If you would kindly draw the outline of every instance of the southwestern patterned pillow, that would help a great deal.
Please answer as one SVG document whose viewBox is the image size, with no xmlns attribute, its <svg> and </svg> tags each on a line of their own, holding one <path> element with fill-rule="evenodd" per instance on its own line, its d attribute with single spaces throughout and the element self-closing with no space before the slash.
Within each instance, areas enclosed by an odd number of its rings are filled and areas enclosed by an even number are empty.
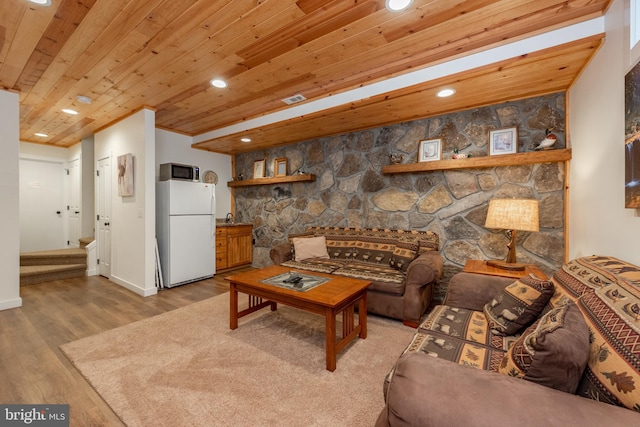
<svg viewBox="0 0 640 427">
<path fill-rule="evenodd" d="M 549 281 L 539 279 L 532 275 L 528 275 L 517 280 L 502 291 L 490 302 L 485 305 L 483 310 L 493 333 L 500 335 L 513 335 L 535 320 L 542 312 L 554 292 L 554 285 Z"/>
<path fill-rule="evenodd" d="M 527 329 L 511 347 L 505 355 L 498 369 L 498 373 L 521 378 L 573 394 L 575 393 L 588 360 L 589 354 L 589 332 L 583 317 L 578 308 L 572 301 L 567 301 L 566 305 L 556 307 L 543 316 Z"/>
</svg>

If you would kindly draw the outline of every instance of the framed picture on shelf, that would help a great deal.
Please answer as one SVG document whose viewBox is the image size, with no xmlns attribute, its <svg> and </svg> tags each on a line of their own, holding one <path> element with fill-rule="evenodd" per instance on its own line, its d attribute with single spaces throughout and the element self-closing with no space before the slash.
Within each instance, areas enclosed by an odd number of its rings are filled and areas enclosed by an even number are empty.
<svg viewBox="0 0 640 427">
<path fill-rule="evenodd" d="M 254 161 L 253 172 L 253 177 L 254 179 L 259 178 L 264 178 L 265 176 L 265 159 L 260 159 L 262 160 L 258 160 Z"/>
<path fill-rule="evenodd" d="M 421 140 L 419 143 L 419 150 L 418 161 L 420 162 L 440 160 L 441 158 L 441 139 L 432 139 L 430 140 Z"/>
<path fill-rule="evenodd" d="M 274 175 L 275 177 L 279 177 L 286 176 L 287 174 L 287 159 L 285 158 L 278 158 L 274 160 Z"/>
<path fill-rule="evenodd" d="M 518 139 L 517 132 L 517 128 L 508 128 L 490 131 L 489 138 L 489 154 L 492 155 L 515 154 L 517 151 Z"/>
</svg>

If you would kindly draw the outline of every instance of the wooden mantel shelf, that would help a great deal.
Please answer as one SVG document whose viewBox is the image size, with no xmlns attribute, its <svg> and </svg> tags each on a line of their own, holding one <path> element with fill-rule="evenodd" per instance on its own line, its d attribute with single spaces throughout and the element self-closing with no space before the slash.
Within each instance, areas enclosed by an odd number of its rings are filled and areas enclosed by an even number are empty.
<svg viewBox="0 0 640 427">
<path fill-rule="evenodd" d="M 236 181 L 231 181 L 227 182 L 227 187 L 242 187 L 260 185 L 265 185 L 283 183 L 305 182 L 317 180 L 315 174 L 297 174 L 295 175 L 291 175 L 279 177 L 275 177 L 261 178 L 251 179 Z"/>
<path fill-rule="evenodd" d="M 422 172 L 444 170 L 478 168 L 486 168 L 500 166 L 513 166 L 529 164 L 542 163 L 563 162 L 571 159 L 571 148 L 561 149 L 542 151 L 527 152 L 514 154 L 474 157 L 463 159 L 442 160 L 434 161 L 392 165 L 383 166 L 382 173 L 388 174 Z"/>
</svg>

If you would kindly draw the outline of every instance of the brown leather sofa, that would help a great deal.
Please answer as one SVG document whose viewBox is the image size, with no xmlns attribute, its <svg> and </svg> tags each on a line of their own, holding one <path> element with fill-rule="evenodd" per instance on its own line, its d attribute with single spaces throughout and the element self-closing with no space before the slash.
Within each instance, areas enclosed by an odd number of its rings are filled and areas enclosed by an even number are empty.
<svg viewBox="0 0 640 427">
<path fill-rule="evenodd" d="M 283 265 L 291 268 L 339 275 L 372 281 L 367 291 L 367 312 L 401 320 L 407 325 L 416 328 L 432 299 L 434 286 L 443 273 L 443 260 L 438 251 L 439 240 L 437 234 L 426 231 L 414 231 L 328 227 L 310 227 L 303 233 L 289 236 L 289 241 L 275 246 L 270 250 L 270 258 L 275 265 Z M 326 257 L 321 257 L 296 260 L 295 247 L 295 239 L 305 239 L 322 236 L 326 245 Z"/>
<path fill-rule="evenodd" d="M 530 426 L 617 426 L 640 425 L 640 267 L 611 257 L 592 256 L 575 259 L 565 265 L 547 282 L 527 277 L 517 283 L 511 279 L 460 272 L 451 279 L 444 305 L 434 308 L 419 327 L 413 339 L 384 382 L 385 406 L 375 426 L 498 426 L 507 425 Z M 504 305 L 506 292 L 528 296 L 522 300 L 542 302 L 541 295 L 549 289 L 553 292 L 539 315 L 512 336 L 498 335 L 503 319 L 492 318 L 492 309 Z M 531 297 L 529 284 L 542 292 Z M 528 310 L 511 310 L 520 314 Z"/>
</svg>

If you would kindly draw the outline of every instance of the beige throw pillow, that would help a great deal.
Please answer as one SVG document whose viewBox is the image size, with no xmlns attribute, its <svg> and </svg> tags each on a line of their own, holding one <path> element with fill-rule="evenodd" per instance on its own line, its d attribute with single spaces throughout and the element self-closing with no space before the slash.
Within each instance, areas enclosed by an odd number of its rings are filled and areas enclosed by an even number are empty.
<svg viewBox="0 0 640 427">
<path fill-rule="evenodd" d="M 317 258 L 330 259 L 327 250 L 325 236 L 316 236 L 318 237 L 300 238 L 293 238 L 293 242 L 295 253 L 295 261 L 301 261 L 312 258 Z"/>
</svg>

